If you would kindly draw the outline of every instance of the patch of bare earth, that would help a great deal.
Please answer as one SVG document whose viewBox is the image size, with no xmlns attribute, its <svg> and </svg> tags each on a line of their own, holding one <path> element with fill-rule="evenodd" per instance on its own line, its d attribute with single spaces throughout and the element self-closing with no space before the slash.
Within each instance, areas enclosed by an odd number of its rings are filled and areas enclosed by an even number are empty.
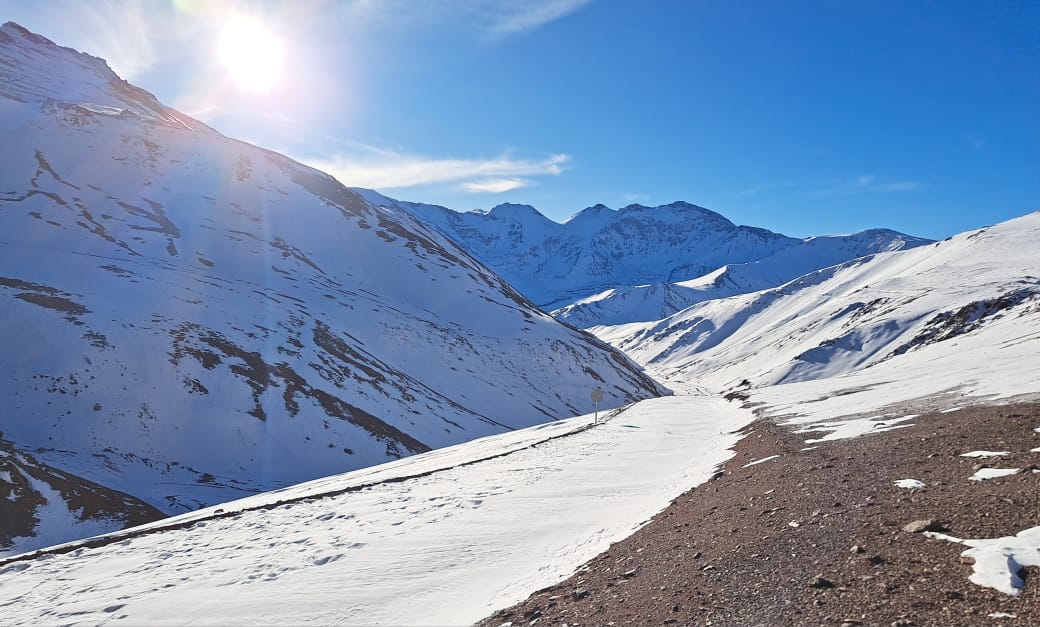
<svg viewBox="0 0 1040 627">
<path fill-rule="evenodd" d="M 1040 403 L 977 407 L 917 417 L 910 427 L 850 440 L 827 442 L 805 452 L 804 435 L 762 419 L 752 425 L 720 477 L 686 493 L 634 535 L 610 547 L 568 579 L 484 620 L 482 625 L 665 625 L 972 625 L 1040 625 L 1040 568 L 1024 569 L 1025 587 L 1016 598 L 969 582 L 973 567 L 959 558 L 965 547 L 903 530 L 909 522 L 931 519 L 961 539 L 1009 536 L 1040 524 L 1040 475 L 1030 472 L 1040 455 L 1030 450 L 1040 446 Z M 1020 474 L 982 481 L 968 480 L 978 465 L 1025 469 Z M 984 459 L 961 457 L 962 453 L 981 449 L 1010 452 L 1007 457 Z M 901 479 L 917 479 L 927 484 L 921 489 L 902 489 L 892 483 Z M 781 457 L 744 468 L 745 464 L 774 455 Z M 1015 617 L 991 617 L 996 612 Z"/>
</svg>

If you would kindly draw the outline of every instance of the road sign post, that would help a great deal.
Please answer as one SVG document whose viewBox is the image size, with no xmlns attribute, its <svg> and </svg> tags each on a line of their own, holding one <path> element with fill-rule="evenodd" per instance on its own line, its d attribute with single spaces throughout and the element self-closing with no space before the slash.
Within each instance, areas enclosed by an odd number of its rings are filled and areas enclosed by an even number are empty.
<svg viewBox="0 0 1040 627">
<path fill-rule="evenodd" d="M 591 399 L 594 404 L 595 410 L 594 424 L 598 422 L 598 407 L 599 403 L 603 400 L 603 390 L 598 387 L 592 389 L 591 394 Z"/>
</svg>

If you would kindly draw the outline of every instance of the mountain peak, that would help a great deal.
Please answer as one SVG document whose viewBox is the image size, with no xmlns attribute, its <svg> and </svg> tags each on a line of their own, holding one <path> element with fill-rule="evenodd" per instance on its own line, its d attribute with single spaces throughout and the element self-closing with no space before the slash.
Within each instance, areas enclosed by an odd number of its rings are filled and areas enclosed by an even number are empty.
<svg viewBox="0 0 1040 627">
<path fill-rule="evenodd" d="M 182 129 L 215 132 L 204 124 L 164 106 L 150 92 L 130 84 L 115 73 L 104 59 L 60 45 L 13 22 L 6 22 L 0 29 L 0 97 L 20 102 L 53 103 L 60 116 L 104 115 L 109 116 L 130 115 L 146 121 L 158 123 Z"/>
<path fill-rule="evenodd" d="M 534 217 L 543 220 L 548 220 L 545 216 L 536 210 L 533 206 L 525 204 L 503 203 L 492 208 L 486 215 L 498 218 L 528 219 Z"/>
<path fill-rule="evenodd" d="M 612 218 L 617 212 L 601 203 L 585 208 L 574 214 L 565 221 L 564 224 L 572 225 L 576 223 L 582 223 L 589 221 L 603 222 Z"/>
<path fill-rule="evenodd" d="M 11 45 L 18 46 L 21 41 L 28 45 L 22 48 L 35 48 L 42 51 L 65 53 L 71 59 L 75 59 L 88 68 L 94 75 L 103 80 L 120 80 L 104 59 L 67 47 L 58 45 L 46 37 L 33 32 L 12 21 L 7 21 L 0 28 L 0 46 L 5 47 Z"/>
</svg>

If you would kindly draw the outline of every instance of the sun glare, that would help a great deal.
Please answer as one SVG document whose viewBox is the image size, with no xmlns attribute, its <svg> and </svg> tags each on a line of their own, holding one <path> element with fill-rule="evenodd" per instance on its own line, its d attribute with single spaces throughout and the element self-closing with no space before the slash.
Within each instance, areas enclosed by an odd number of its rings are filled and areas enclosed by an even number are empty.
<svg viewBox="0 0 1040 627">
<path fill-rule="evenodd" d="M 255 18 L 238 17 L 233 19 L 224 27 L 219 44 L 219 53 L 220 59 L 232 78 L 241 88 L 252 91 L 263 92 L 270 90 L 276 83 L 282 71 L 284 51 L 281 43 L 271 30 Z"/>
</svg>

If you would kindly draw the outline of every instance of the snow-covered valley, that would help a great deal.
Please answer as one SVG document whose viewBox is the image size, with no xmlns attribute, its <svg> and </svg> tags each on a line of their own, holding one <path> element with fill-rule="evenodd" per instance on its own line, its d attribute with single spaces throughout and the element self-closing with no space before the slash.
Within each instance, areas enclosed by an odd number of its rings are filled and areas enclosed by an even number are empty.
<svg viewBox="0 0 1040 627">
<path fill-rule="evenodd" d="M 655 398 L 612 413 L 594 424 L 590 415 L 484 439 L 176 517 L 152 524 L 147 533 L 123 532 L 95 547 L 66 546 L 60 553 L 0 566 L 0 603 L 5 619 L 18 623 L 86 622 L 265 624 L 305 623 L 462 625 L 470 623 L 572 573 L 574 568 L 638 528 L 671 499 L 711 477 L 739 436 L 734 433 L 753 419 L 751 412 L 712 396 Z M 68 597 L 69 581 L 77 581 L 75 598 Z"/>
<path fill-rule="evenodd" d="M 832 446 L 836 464 L 844 441 L 890 437 L 928 415 L 978 405 L 1040 400 L 1040 211 L 934 243 L 880 228 L 852 235 L 798 239 L 743 225 L 691 204 L 587 208 L 562 225 L 521 204 L 462 214 L 353 187 L 273 152 L 228 138 L 119 79 L 104 63 L 6 23 L 0 30 L 0 128 L 7 140 L 0 182 L 0 341 L 5 347 L 0 412 L 0 616 L 14 624 L 472 624 L 572 575 L 600 553 L 643 527 L 682 496 L 703 495 L 726 473 L 736 445 L 762 425 L 786 429 L 804 452 Z M 1014 596 L 1025 585 L 1014 565 L 1035 566 L 1038 532 L 1023 528 L 995 538 L 939 533 L 933 520 L 929 538 L 969 546 L 981 562 L 974 582 Z M 1028 443 L 971 442 L 957 453 L 980 467 L 960 482 L 981 491 L 1006 478 L 1033 477 Z M 930 487 L 908 470 L 883 488 L 911 496 Z M 748 474 L 785 460 L 779 453 L 738 461 Z M 614 565 L 614 580 L 629 581 L 640 567 Z M 993 468 L 985 459 L 1016 455 L 1015 468 Z M 761 499 L 800 480 L 755 492 Z"/>
</svg>

